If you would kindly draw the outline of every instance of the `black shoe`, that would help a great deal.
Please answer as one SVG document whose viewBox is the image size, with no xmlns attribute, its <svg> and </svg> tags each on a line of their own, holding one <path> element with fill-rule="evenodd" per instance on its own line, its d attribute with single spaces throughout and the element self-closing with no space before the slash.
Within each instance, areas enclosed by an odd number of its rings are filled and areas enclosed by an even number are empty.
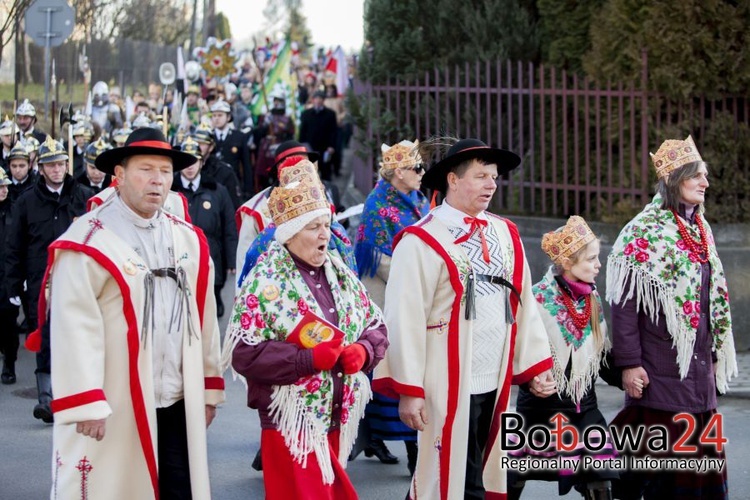
<svg viewBox="0 0 750 500">
<path fill-rule="evenodd" d="M 258 471 L 262 471 L 263 469 L 261 453 L 261 450 L 259 449 L 253 461 L 251 466 L 254 470 Z"/>
<path fill-rule="evenodd" d="M 10 362 L 6 360 L 3 364 L 2 373 L 0 377 L 2 384 L 7 385 L 16 384 L 15 362 Z"/>
<path fill-rule="evenodd" d="M 407 458 L 408 460 L 407 467 L 411 476 L 413 476 L 415 471 L 418 453 L 418 445 L 416 441 L 404 441 L 407 453 Z"/>
<path fill-rule="evenodd" d="M 369 445 L 364 451 L 365 456 L 369 458 L 370 457 L 375 456 L 379 459 L 381 463 L 388 464 L 397 464 L 400 460 L 390 453 L 384 442 L 381 440 L 372 440 Z"/>
<path fill-rule="evenodd" d="M 45 403 L 39 403 L 34 407 L 33 414 L 34 418 L 39 419 L 46 423 L 53 423 L 54 420 L 52 411 L 49 404 Z"/>
</svg>

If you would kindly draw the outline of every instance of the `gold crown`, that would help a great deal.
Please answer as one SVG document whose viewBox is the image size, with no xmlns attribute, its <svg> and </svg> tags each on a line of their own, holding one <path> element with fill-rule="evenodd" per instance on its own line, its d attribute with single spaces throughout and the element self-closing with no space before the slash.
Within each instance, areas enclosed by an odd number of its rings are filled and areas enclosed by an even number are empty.
<svg viewBox="0 0 750 500">
<path fill-rule="evenodd" d="M 380 163 L 381 168 L 388 169 L 392 169 L 410 167 L 421 163 L 421 157 L 418 152 L 419 142 L 417 139 L 414 143 L 406 140 L 392 146 L 386 144 L 382 144 L 381 149 L 382 160 Z"/>
<path fill-rule="evenodd" d="M 571 216 L 568 220 L 565 226 L 555 231 L 549 232 L 544 235 L 542 239 L 542 249 L 550 258 L 556 264 L 561 263 L 563 258 L 569 258 L 586 245 L 597 238 L 582 217 L 578 216 Z"/>
<path fill-rule="evenodd" d="M 286 222 L 312 211 L 320 209 L 329 209 L 330 205 L 326 197 L 325 192 L 313 165 L 309 161 L 305 160 L 296 165 L 283 170 L 284 174 L 280 180 L 282 184 L 272 190 L 268 200 L 268 206 L 274 223 L 277 227 Z"/>
<path fill-rule="evenodd" d="M 703 161 L 691 136 L 688 136 L 686 140 L 667 140 L 663 142 L 656 154 L 650 153 L 651 158 L 657 173 L 657 177 L 660 179 L 666 176 L 670 173 L 686 164 L 694 162 Z"/>
</svg>

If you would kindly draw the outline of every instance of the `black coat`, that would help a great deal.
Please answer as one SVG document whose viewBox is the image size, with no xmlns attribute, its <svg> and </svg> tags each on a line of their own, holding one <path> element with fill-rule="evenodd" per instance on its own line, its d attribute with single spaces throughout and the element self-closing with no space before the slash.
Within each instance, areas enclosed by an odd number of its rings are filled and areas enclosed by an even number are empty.
<svg viewBox="0 0 750 500">
<path fill-rule="evenodd" d="M 40 145 L 46 141 L 47 135 L 46 133 L 40 130 L 34 126 L 34 130 L 33 130 L 31 135 L 38 141 Z"/>
<path fill-rule="evenodd" d="M 237 178 L 241 180 L 243 189 L 250 193 L 254 182 L 253 175 L 254 175 L 250 157 L 250 153 L 247 144 L 247 136 L 239 130 L 231 129 L 225 138 L 221 142 L 217 138 L 214 150 L 214 154 L 218 160 L 225 162 L 231 166 L 236 174 Z"/>
<path fill-rule="evenodd" d="M 202 172 L 199 186 L 194 192 L 183 187 L 180 173 L 174 175 L 172 189 L 184 195 L 188 201 L 188 210 L 193 224 L 202 229 L 207 238 L 215 268 L 215 286 L 220 287 L 225 284 L 227 268 L 234 266 L 238 237 L 234 216 L 234 209 L 227 189 L 208 174 Z"/>
<path fill-rule="evenodd" d="M 27 281 L 28 294 L 30 304 L 33 308 L 30 313 L 36 314 L 36 302 L 47 261 L 47 247 L 56 239 L 66 231 L 74 219 L 86 213 L 86 201 L 94 194 L 87 188 L 80 185 L 70 176 L 66 176 L 60 198 L 48 190 L 43 177 L 39 176 L 34 186 L 21 194 L 12 207 L 12 220 L 7 233 L 5 267 L 7 292 L 12 296 L 22 296 L 23 282 Z"/>
<path fill-rule="evenodd" d="M 202 172 L 213 178 L 220 184 L 224 186 L 227 190 L 235 210 L 241 205 L 240 198 L 241 191 L 238 178 L 231 166 L 225 162 L 218 159 L 215 155 L 210 155 L 202 167 Z"/>
<path fill-rule="evenodd" d="M 0 263 L 4 263 L 6 258 L 6 248 L 5 239 L 11 219 L 11 201 L 9 196 L 2 202 L 0 202 Z M 10 297 L 5 286 L 0 286 L 0 309 L 10 307 L 9 300 Z M 0 265 L 0 283 L 5 283 L 5 272 L 4 265 Z"/>
<path fill-rule="evenodd" d="M 32 188 L 36 184 L 37 180 L 38 174 L 32 170 L 29 170 L 29 174 L 24 182 L 19 184 L 13 184 L 9 185 L 9 197 L 12 205 L 16 202 L 22 193 Z"/>
<path fill-rule="evenodd" d="M 301 115 L 301 124 L 300 129 L 299 142 L 310 144 L 311 148 L 322 155 L 328 147 L 334 148 L 336 143 L 337 126 L 336 115 L 334 111 L 324 106 L 320 111 L 316 111 L 314 107 L 304 111 Z"/>
<path fill-rule="evenodd" d="M 88 188 L 95 194 L 97 194 L 107 188 L 111 184 L 112 178 L 110 174 L 105 174 L 101 187 L 96 187 L 92 186 L 91 182 L 85 171 L 81 175 L 77 176 L 75 180 L 80 184 Z"/>
</svg>

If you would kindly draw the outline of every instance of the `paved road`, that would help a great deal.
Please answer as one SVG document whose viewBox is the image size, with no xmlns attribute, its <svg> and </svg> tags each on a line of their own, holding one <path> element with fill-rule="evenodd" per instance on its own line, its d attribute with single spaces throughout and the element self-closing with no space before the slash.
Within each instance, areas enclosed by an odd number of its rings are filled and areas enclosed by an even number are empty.
<svg viewBox="0 0 750 500">
<path fill-rule="evenodd" d="M 33 419 L 31 411 L 35 402 L 34 363 L 32 355 L 22 349 L 18 367 L 18 384 L 11 386 L 0 386 L 0 419 L 3 437 L 0 441 L 0 500 L 39 499 L 48 497 L 51 469 L 51 427 Z M 256 413 L 245 406 L 244 388 L 240 382 L 231 380 L 231 375 L 227 374 L 227 403 L 221 407 L 214 423 L 208 431 L 209 453 L 213 497 L 220 500 L 263 499 L 262 474 L 251 469 L 250 465 L 259 441 L 260 431 Z M 734 498 L 750 498 L 750 440 L 750 434 L 745 430 L 750 418 L 750 399 L 725 397 L 720 400 L 720 408 L 725 417 L 725 431 L 730 441 L 728 449 L 730 488 Z M 406 453 L 402 443 L 394 443 L 389 447 L 402 461 L 397 465 L 382 465 L 375 458 L 367 459 L 362 456 L 349 465 L 349 474 L 362 499 L 403 499 L 410 480 L 406 468 Z M 613 418 L 621 403 L 621 392 L 602 385 L 598 390 L 601 408 L 607 419 Z M 555 483 L 529 483 L 523 498 L 540 499 L 558 496 Z M 230 303 L 232 289 L 228 285 L 224 291 L 226 303 Z M 570 494 L 564 498 L 577 498 L 577 494 Z"/>
</svg>

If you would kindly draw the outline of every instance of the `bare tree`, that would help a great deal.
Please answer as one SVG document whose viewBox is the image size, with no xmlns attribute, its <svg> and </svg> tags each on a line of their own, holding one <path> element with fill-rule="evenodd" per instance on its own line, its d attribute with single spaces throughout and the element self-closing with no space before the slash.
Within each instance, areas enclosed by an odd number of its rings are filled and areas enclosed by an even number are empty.
<svg viewBox="0 0 750 500">
<path fill-rule="evenodd" d="M 0 0 L 0 27 L 0 64 L 2 61 L 2 54 L 4 47 L 10 43 L 13 39 L 19 26 L 21 19 L 32 0 Z"/>
</svg>

